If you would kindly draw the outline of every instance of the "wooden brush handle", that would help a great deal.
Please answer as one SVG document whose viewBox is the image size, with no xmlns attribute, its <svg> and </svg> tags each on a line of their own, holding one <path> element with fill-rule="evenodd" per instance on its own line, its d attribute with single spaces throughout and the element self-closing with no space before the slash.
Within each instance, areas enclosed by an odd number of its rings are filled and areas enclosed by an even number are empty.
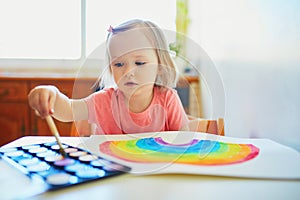
<svg viewBox="0 0 300 200">
<path fill-rule="evenodd" d="M 45 118 L 47 122 L 50 129 L 50 130 L 55 137 L 58 144 L 61 150 L 63 150 L 63 148 L 59 138 L 60 137 L 56 126 L 51 116 L 49 115 Z"/>
</svg>

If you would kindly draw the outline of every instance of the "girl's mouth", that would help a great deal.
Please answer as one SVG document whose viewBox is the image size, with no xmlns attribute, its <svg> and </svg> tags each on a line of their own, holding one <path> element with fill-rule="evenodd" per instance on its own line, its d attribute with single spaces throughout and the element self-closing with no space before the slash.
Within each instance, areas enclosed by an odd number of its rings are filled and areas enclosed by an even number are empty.
<svg viewBox="0 0 300 200">
<path fill-rule="evenodd" d="M 139 85 L 137 83 L 129 81 L 130 82 L 126 82 L 124 85 L 129 87 L 133 87 Z"/>
</svg>

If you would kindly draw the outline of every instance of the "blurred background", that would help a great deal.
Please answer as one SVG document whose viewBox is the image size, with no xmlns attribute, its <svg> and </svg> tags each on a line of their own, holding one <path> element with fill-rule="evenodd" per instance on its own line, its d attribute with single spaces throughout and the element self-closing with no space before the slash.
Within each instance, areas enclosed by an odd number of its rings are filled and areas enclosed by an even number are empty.
<svg viewBox="0 0 300 200">
<path fill-rule="evenodd" d="M 214 62 L 223 80 L 225 92 L 225 123 L 226 135 L 238 137 L 254 137 L 270 138 L 295 147 L 299 149 L 300 145 L 300 88 L 300 12 L 300 2 L 296 0 L 266 0 L 262 1 L 256 0 L 245 0 L 241 1 L 233 0 L 224 1 L 218 0 L 202 0 L 200 1 L 190 1 L 191 14 L 190 37 L 195 39 L 203 47 Z M 206 114 L 212 111 L 207 110 Z"/>
<path fill-rule="evenodd" d="M 256 138 L 268 138 L 300 149 L 300 54 L 300 1 L 294 0 L 199 0 L 156 0 L 148 1 L 130 0 L 122 1 L 112 0 L 108 1 L 86 0 L 25 0 L 0 0 L 0 75 L 4 76 L 11 73 L 33 73 L 37 71 L 40 73 L 75 74 L 93 51 L 104 42 L 107 34 L 107 29 L 110 25 L 114 26 L 131 18 L 144 18 L 154 22 L 164 29 L 175 31 L 180 31 L 178 25 L 178 18 L 186 18 L 184 34 L 203 49 L 212 61 L 222 81 L 225 97 L 215 102 L 225 107 L 218 115 L 225 118 L 225 136 Z M 212 99 L 217 97 L 211 95 L 210 88 L 201 79 L 200 90 L 202 109 L 201 117 L 208 118 L 213 117 L 214 109 Z M 185 15 L 178 14 L 179 5 L 186 5 Z M 98 66 L 92 66 L 87 75 L 93 74 Z M 197 62 L 198 57 L 193 57 L 193 62 Z"/>
</svg>

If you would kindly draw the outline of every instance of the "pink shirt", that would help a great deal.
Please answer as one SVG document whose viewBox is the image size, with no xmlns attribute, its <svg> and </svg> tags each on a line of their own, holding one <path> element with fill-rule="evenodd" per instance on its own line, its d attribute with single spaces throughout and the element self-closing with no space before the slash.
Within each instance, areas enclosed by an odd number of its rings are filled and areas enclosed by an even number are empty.
<svg viewBox="0 0 300 200">
<path fill-rule="evenodd" d="M 175 89 L 161 89 L 158 87 L 154 87 L 154 95 L 151 104 L 146 110 L 140 113 L 134 113 L 130 111 L 125 104 L 123 93 L 120 90 L 112 88 L 107 88 L 93 94 L 86 98 L 86 102 L 88 107 L 88 119 L 89 123 L 95 123 L 97 126 L 96 134 L 110 134 L 133 133 L 153 132 L 164 131 L 176 131 L 178 130 L 187 124 L 188 120 L 180 100 Z"/>
</svg>

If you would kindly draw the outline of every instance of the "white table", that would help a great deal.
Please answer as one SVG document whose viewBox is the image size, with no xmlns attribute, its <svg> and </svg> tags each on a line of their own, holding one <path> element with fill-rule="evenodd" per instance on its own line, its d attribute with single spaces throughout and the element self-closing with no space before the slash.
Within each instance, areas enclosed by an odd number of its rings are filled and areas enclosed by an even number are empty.
<svg viewBox="0 0 300 200">
<path fill-rule="evenodd" d="M 135 199 L 139 200 L 154 199 L 218 199 L 244 199 L 242 200 L 251 199 L 290 199 L 300 199 L 300 181 L 284 180 L 251 179 L 239 178 L 233 178 L 212 176 L 190 175 L 153 175 L 141 176 L 127 174 L 115 177 L 76 186 L 56 191 L 46 192 L 30 198 L 31 199 L 66 199 L 70 200 L 79 199 L 103 199 L 107 200 L 112 199 Z M 30 187 L 19 180 L 11 180 L 8 175 L 3 177 L 4 169 L 0 169 L 1 176 L 0 199 L 5 194 L 5 199 L 16 196 L 21 190 L 25 190 Z M 40 143 L 49 141 L 53 141 L 53 137 L 28 136 L 19 139 L 4 146 L 18 146 L 27 144 Z M 62 142 L 76 146 L 87 138 L 72 137 L 62 137 Z"/>
</svg>

